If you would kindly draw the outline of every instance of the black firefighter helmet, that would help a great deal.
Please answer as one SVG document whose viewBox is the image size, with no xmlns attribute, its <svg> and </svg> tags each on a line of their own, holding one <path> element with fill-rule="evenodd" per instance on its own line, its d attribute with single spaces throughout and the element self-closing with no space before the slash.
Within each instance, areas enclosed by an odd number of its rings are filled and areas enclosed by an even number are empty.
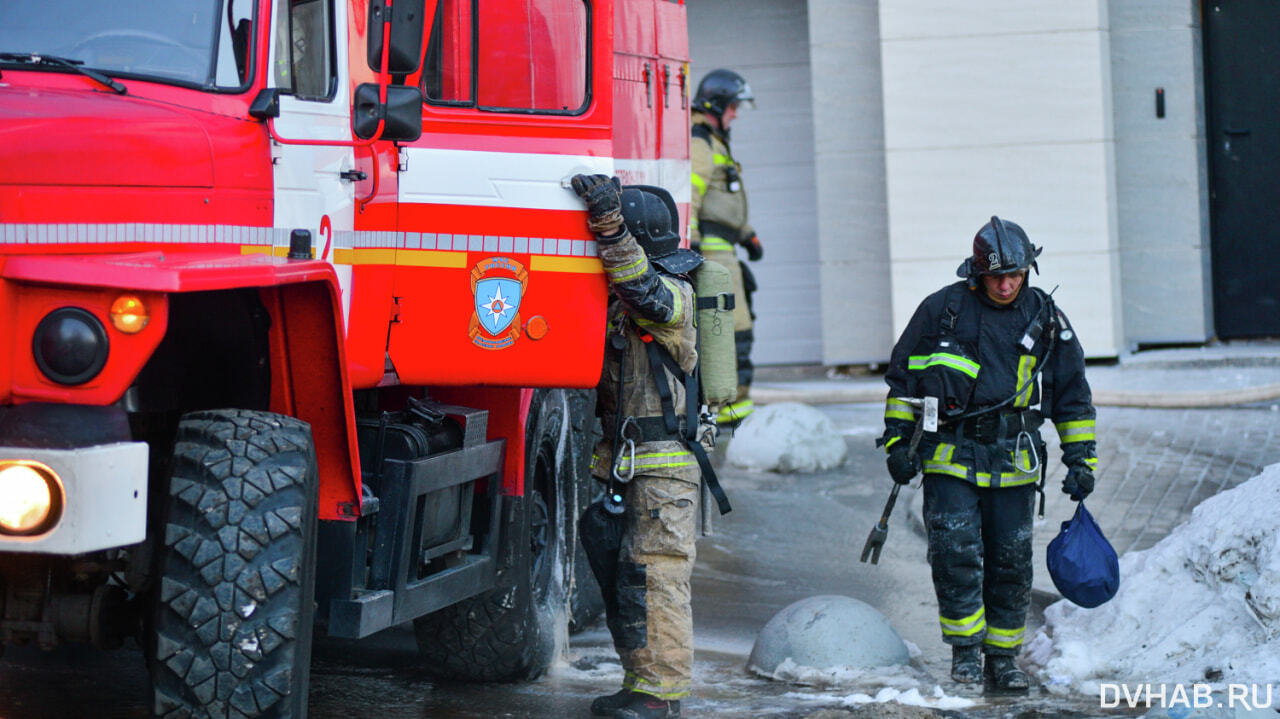
<svg viewBox="0 0 1280 719">
<path fill-rule="evenodd" d="M 726 69 L 717 69 L 709 72 L 700 82 L 694 99 L 692 109 L 709 113 L 719 118 L 731 104 L 742 102 L 748 103 L 755 108 L 755 98 L 745 79 L 736 72 Z"/>
<path fill-rule="evenodd" d="M 667 272 L 674 274 L 685 274 L 700 265 L 703 259 L 699 254 L 679 247 L 680 237 L 676 229 L 679 215 L 675 201 L 669 192 L 661 187 L 646 185 L 627 185 L 622 188 L 621 198 L 623 220 L 628 230 L 641 246 L 651 262 Z"/>
<path fill-rule="evenodd" d="M 1003 275 L 1033 269 L 1039 274 L 1036 259 L 1043 249 L 1033 245 L 1024 230 L 1016 223 L 1001 219 L 993 215 L 990 221 L 981 228 L 974 237 L 971 255 L 957 268 L 957 275 L 973 282 L 982 275 Z"/>
</svg>

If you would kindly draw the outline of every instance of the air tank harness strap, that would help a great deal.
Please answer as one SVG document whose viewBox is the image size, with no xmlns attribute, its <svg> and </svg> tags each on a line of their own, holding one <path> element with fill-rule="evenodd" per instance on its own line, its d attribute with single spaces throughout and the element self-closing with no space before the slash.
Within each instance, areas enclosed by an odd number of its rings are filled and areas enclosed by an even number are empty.
<svg viewBox="0 0 1280 719">
<path fill-rule="evenodd" d="M 685 374 L 668 351 L 656 342 L 651 334 L 638 327 L 636 329 L 646 348 L 652 375 L 659 393 L 667 433 L 676 434 L 679 430 L 679 423 L 674 408 L 673 396 L 667 381 L 666 373 L 670 372 L 673 376 L 684 380 L 686 399 L 686 423 L 683 442 L 696 459 L 700 467 L 702 479 L 716 502 L 721 515 L 727 514 L 732 508 L 705 450 L 698 438 L 698 404 L 699 392 L 697 370 Z"/>
<path fill-rule="evenodd" d="M 619 359 L 618 387 L 616 396 L 617 409 L 615 418 L 612 447 L 613 453 L 613 466 L 606 481 L 606 492 L 602 505 L 608 514 L 621 515 L 624 509 L 624 498 L 623 494 L 625 483 L 629 481 L 634 471 L 634 460 L 631 464 L 629 475 L 625 479 L 619 475 L 619 464 L 623 439 L 621 431 L 623 422 L 622 411 L 622 401 L 624 386 L 624 373 L 621 368 L 625 365 L 626 338 L 622 335 L 622 329 L 620 326 L 617 332 L 612 333 L 609 338 L 610 345 L 618 353 Z M 634 457 L 634 442 L 630 452 Z"/>
</svg>

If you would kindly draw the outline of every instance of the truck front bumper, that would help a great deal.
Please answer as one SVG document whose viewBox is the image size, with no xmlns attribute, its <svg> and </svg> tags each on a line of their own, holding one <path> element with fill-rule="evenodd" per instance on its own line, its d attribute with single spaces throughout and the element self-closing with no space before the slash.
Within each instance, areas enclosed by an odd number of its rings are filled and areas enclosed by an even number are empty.
<svg viewBox="0 0 1280 719">
<path fill-rule="evenodd" d="M 57 449 L 0 446 L 0 465 L 12 462 L 41 464 L 56 475 L 60 498 L 59 514 L 47 531 L 27 536 L 0 535 L 0 552 L 56 554 L 77 554 L 135 544 L 145 539 L 147 522 L 148 445 L 143 442 L 119 442 L 77 448 Z"/>
</svg>

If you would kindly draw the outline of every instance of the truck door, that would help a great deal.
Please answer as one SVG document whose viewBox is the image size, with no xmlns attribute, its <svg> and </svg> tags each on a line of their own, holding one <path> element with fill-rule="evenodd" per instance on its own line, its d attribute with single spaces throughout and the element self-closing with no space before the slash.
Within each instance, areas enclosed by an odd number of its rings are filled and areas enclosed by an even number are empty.
<svg viewBox="0 0 1280 719">
<path fill-rule="evenodd" d="M 606 286 L 581 203 L 566 184 L 573 173 L 614 173 L 610 126 L 610 3 L 584 0 L 428 0 L 430 30 L 420 83 L 425 96 L 423 138 L 402 148 L 403 169 L 399 177 L 398 227 L 405 241 L 396 258 L 395 290 L 399 315 L 390 332 L 389 354 L 402 383 L 420 384 L 587 387 L 597 383 L 603 351 Z"/>
<path fill-rule="evenodd" d="M 353 80 L 349 58 L 363 48 L 352 50 L 348 24 L 359 11 L 344 0 L 274 0 L 269 57 L 271 86 L 282 88 L 275 128 L 280 137 L 305 141 L 326 140 L 335 144 L 273 143 L 275 253 L 285 254 L 291 229 L 306 229 L 311 232 L 315 257 L 333 263 L 341 286 L 348 365 L 353 386 L 371 386 L 382 378 L 391 301 L 390 260 L 379 266 L 378 247 L 390 244 L 385 233 L 354 229 L 354 198 L 372 193 L 374 147 L 351 147 L 351 88 L 355 80 L 368 79 L 370 71 Z M 394 172 L 389 183 L 394 188 Z"/>
</svg>

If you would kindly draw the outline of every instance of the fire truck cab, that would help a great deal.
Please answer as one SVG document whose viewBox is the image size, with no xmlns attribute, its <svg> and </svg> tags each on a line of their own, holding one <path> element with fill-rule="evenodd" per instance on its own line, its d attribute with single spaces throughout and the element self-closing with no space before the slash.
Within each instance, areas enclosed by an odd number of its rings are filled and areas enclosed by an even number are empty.
<svg viewBox="0 0 1280 719">
<path fill-rule="evenodd" d="M 0 5 L 0 465 L 0 641 L 49 648 L 68 641 L 113 648 L 134 637 L 147 655 L 156 716 L 305 716 L 312 633 L 355 639 L 412 621 L 426 670 L 441 677 L 499 681 L 537 676 L 550 662 L 557 627 L 589 622 L 601 609 L 586 562 L 577 562 L 576 517 L 597 490 L 588 476 L 596 384 L 602 364 L 607 287 L 581 203 L 567 184 L 579 172 L 668 187 L 689 219 L 688 47 L 683 3 L 660 0 L 218 0 L 200 3 L 54 1 Z"/>
</svg>

